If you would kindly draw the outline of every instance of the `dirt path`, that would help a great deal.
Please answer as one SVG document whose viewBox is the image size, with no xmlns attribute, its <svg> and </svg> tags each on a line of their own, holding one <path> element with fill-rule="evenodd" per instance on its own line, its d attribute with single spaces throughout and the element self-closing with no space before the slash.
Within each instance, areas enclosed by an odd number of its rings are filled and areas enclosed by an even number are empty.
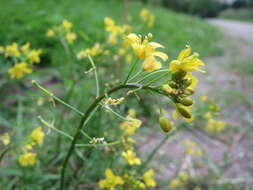
<svg viewBox="0 0 253 190">
<path fill-rule="evenodd" d="M 209 19 L 208 22 L 219 27 L 224 33 L 233 37 L 239 38 L 249 42 L 253 43 L 253 24 L 245 22 L 237 21 L 233 21 L 221 19 Z"/>
</svg>

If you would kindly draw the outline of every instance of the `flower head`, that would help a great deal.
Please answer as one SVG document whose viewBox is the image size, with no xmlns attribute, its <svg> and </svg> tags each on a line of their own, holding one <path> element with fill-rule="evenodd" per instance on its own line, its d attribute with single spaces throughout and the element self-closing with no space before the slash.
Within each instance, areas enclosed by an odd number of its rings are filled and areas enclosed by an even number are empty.
<svg viewBox="0 0 253 190">
<path fill-rule="evenodd" d="M 76 34 L 73 32 L 68 32 L 65 37 L 68 43 L 71 44 L 76 40 Z"/>
<path fill-rule="evenodd" d="M 105 173 L 106 177 L 106 179 L 100 180 L 99 183 L 99 187 L 103 189 L 105 189 L 105 188 L 109 190 L 115 190 L 115 187 L 119 185 L 123 185 L 124 183 L 123 179 L 119 176 L 114 175 L 114 174 L 111 169 L 106 169 Z"/>
<path fill-rule="evenodd" d="M 17 43 L 12 43 L 11 45 L 7 45 L 5 49 L 5 56 L 7 57 L 11 56 L 18 57 L 20 56 L 20 50 L 19 52 Z"/>
<path fill-rule="evenodd" d="M 142 21 L 146 24 L 147 24 L 148 27 L 153 27 L 154 25 L 155 20 L 155 16 L 147 9 L 143 8 L 140 12 L 140 17 Z"/>
<path fill-rule="evenodd" d="M 5 133 L 1 136 L 0 135 L 0 139 L 4 145 L 8 145 L 10 142 L 10 137 L 8 133 L 7 132 Z"/>
<path fill-rule="evenodd" d="M 47 37 L 53 37 L 55 34 L 54 30 L 50 29 L 49 29 L 46 34 Z"/>
<path fill-rule="evenodd" d="M 66 30 L 70 30 L 72 27 L 72 23 L 67 20 L 63 20 L 62 25 L 62 27 Z"/>
<path fill-rule="evenodd" d="M 32 71 L 32 69 L 28 66 L 29 65 L 23 62 L 20 63 L 16 64 L 11 68 L 8 71 L 9 74 L 11 78 L 15 78 L 18 79 L 22 78 L 25 74 L 30 74 Z"/>
<path fill-rule="evenodd" d="M 122 156 L 124 157 L 128 164 L 133 165 L 139 165 L 141 164 L 141 160 L 136 156 L 135 152 L 134 152 L 131 150 L 127 150 L 126 152 L 122 152 Z"/>
<path fill-rule="evenodd" d="M 28 60 L 29 58 L 30 63 L 40 63 L 40 55 L 42 52 L 42 50 L 40 49 L 36 50 L 34 50 L 30 51 L 28 55 Z"/>
<path fill-rule="evenodd" d="M 34 143 L 40 146 L 42 145 L 44 140 L 45 134 L 42 130 L 42 129 L 43 128 L 39 127 L 35 129 L 34 129 L 31 134 L 30 137 Z"/>
<path fill-rule="evenodd" d="M 28 152 L 27 152 L 23 153 L 23 154 L 19 156 L 18 160 L 20 164 L 20 165 L 25 166 L 29 166 L 29 165 L 31 166 L 35 164 L 36 162 L 36 153 Z"/>
<path fill-rule="evenodd" d="M 145 173 L 143 176 L 143 179 L 147 187 L 155 187 L 156 186 L 156 182 L 153 177 L 154 175 L 154 170 L 152 169 L 150 169 L 146 172 Z"/>
<path fill-rule="evenodd" d="M 30 43 L 25 43 L 27 44 L 24 44 L 21 48 L 22 53 L 27 54 L 29 51 L 30 47 Z"/>
<path fill-rule="evenodd" d="M 125 135 L 130 136 L 135 134 L 136 130 L 140 127 L 142 123 L 141 120 L 127 116 L 126 121 L 122 122 L 120 125 L 121 129 L 123 129 L 125 134 Z"/>
</svg>

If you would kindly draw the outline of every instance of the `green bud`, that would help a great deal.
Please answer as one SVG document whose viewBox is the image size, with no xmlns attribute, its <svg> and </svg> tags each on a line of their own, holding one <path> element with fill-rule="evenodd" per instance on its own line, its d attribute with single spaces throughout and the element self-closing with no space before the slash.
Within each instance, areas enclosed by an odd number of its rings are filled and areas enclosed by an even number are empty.
<svg viewBox="0 0 253 190">
<path fill-rule="evenodd" d="M 170 87 L 174 88 L 178 88 L 178 86 L 176 82 L 172 81 L 170 81 L 169 84 Z"/>
<path fill-rule="evenodd" d="M 187 72 L 182 70 L 180 70 L 172 74 L 172 80 L 180 80 L 184 78 L 186 76 Z"/>
<path fill-rule="evenodd" d="M 185 78 L 183 82 L 186 88 L 190 86 L 192 83 L 192 79 L 188 78 L 186 80 Z"/>
<path fill-rule="evenodd" d="M 194 101 L 188 98 L 183 98 L 185 99 L 181 99 L 180 102 L 182 105 L 186 106 L 190 106 L 195 103 L 194 102 Z"/>
<path fill-rule="evenodd" d="M 191 95 L 195 93 L 195 91 L 193 89 L 189 88 L 187 89 L 185 89 L 184 92 L 185 95 Z"/>
<path fill-rule="evenodd" d="M 185 118 L 186 118 L 190 119 L 192 116 L 190 112 L 183 106 L 179 104 L 177 104 L 177 109 L 181 115 Z"/>
<path fill-rule="evenodd" d="M 163 131 L 167 133 L 167 132 L 171 131 L 172 127 L 172 123 L 169 119 L 164 116 L 161 116 L 159 119 L 160 126 Z"/>
</svg>

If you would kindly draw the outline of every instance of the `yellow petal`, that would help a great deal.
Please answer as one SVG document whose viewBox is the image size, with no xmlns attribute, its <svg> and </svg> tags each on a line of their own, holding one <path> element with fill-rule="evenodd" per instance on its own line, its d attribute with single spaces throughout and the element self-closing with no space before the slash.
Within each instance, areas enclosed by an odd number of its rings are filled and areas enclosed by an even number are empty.
<svg viewBox="0 0 253 190">
<path fill-rule="evenodd" d="M 191 53 L 191 48 L 192 47 L 188 46 L 183 50 L 181 51 L 177 59 L 180 61 L 181 61 L 185 58 L 189 56 Z"/>
<path fill-rule="evenodd" d="M 167 54 L 166 54 L 162 52 L 155 52 L 154 51 L 153 56 L 156 56 L 160 58 L 164 61 L 166 61 L 168 58 Z"/>
<path fill-rule="evenodd" d="M 144 60 L 142 67 L 143 67 L 144 71 L 149 72 L 153 72 L 151 71 L 157 70 L 161 68 L 162 68 L 162 64 L 156 60 L 153 56 L 151 56 Z"/>
</svg>

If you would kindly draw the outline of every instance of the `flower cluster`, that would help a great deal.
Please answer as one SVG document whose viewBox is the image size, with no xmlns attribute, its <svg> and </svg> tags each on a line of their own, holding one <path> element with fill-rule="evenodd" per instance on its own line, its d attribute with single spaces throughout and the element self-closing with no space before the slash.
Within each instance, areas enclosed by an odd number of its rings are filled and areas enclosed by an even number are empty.
<svg viewBox="0 0 253 190">
<path fill-rule="evenodd" d="M 197 146 L 197 145 L 194 141 L 187 139 L 189 140 L 184 140 L 182 143 L 183 147 L 184 145 L 185 150 L 185 154 L 192 155 L 190 156 L 195 156 L 199 157 L 203 156 L 203 150 Z"/>
<path fill-rule="evenodd" d="M 32 132 L 29 137 L 29 141 L 27 142 L 23 148 L 23 153 L 19 156 L 18 160 L 21 166 L 31 166 L 35 164 L 36 162 L 37 154 L 33 152 L 33 148 L 36 146 L 40 146 L 42 145 L 44 141 L 45 133 L 43 132 L 41 127 L 36 127 Z"/>
<path fill-rule="evenodd" d="M 87 57 L 88 55 L 92 57 L 93 57 L 103 54 L 105 52 L 104 49 L 100 43 L 95 43 L 95 45 L 93 47 L 82 50 L 77 53 L 77 59 L 80 60 Z"/>
<path fill-rule="evenodd" d="M 75 32 L 72 32 L 72 29 L 73 25 L 70 21 L 66 20 L 63 20 L 61 24 L 56 26 L 53 28 L 48 30 L 46 34 L 47 37 L 57 37 L 66 41 L 67 41 L 68 44 L 71 44 L 76 40 L 77 36 Z"/>
<path fill-rule="evenodd" d="M 40 56 L 43 50 L 39 49 L 31 49 L 30 47 L 30 43 L 27 43 L 21 46 L 17 46 L 19 45 L 15 42 L 5 47 L 0 47 L 0 54 L 3 54 L 6 58 L 10 58 L 14 64 L 8 71 L 8 75 L 9 74 L 11 78 L 20 79 L 26 75 L 32 73 L 33 69 L 32 71 L 33 64 L 37 64 L 40 63 Z"/>
<path fill-rule="evenodd" d="M 140 17 L 143 23 L 150 28 L 154 26 L 155 22 L 155 16 L 147 9 L 143 8 L 140 12 Z"/>
</svg>

